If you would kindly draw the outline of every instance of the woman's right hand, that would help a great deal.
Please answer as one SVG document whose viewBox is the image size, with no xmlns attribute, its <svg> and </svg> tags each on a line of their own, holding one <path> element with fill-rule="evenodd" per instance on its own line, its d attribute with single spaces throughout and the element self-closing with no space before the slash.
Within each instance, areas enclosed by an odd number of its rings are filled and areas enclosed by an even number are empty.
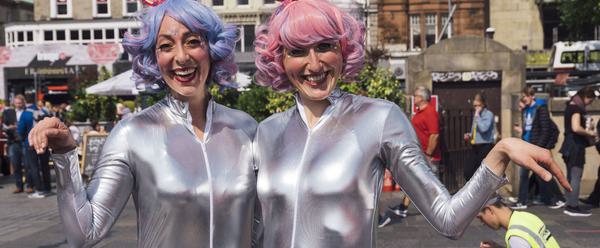
<svg viewBox="0 0 600 248">
<path fill-rule="evenodd" d="M 50 148 L 55 153 L 63 154 L 76 148 L 76 143 L 70 133 L 69 128 L 56 117 L 46 118 L 36 124 L 29 134 L 29 143 L 35 150 L 39 154 L 43 154 L 46 148 Z"/>
</svg>

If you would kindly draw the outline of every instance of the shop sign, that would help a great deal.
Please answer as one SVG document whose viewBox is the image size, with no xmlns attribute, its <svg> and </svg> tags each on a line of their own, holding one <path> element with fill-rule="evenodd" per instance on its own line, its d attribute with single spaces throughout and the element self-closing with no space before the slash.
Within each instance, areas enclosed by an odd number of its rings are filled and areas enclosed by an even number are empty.
<svg viewBox="0 0 600 248">
<path fill-rule="evenodd" d="M 432 72 L 432 82 L 471 82 L 492 81 L 497 81 L 501 80 L 501 71 L 470 71 L 466 72 Z"/>
<path fill-rule="evenodd" d="M 74 77 L 79 74 L 86 70 L 86 66 L 66 66 L 62 67 L 31 67 L 9 68 L 5 68 L 5 74 L 6 78 L 10 79 L 33 78 L 35 74 L 39 77 L 51 78 L 56 77 L 64 78 L 65 77 Z"/>
</svg>

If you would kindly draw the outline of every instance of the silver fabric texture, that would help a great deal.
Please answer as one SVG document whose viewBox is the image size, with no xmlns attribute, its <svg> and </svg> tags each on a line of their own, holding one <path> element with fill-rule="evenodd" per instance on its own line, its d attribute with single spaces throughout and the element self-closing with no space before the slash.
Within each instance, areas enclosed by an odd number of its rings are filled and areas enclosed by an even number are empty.
<svg viewBox="0 0 600 248">
<path fill-rule="evenodd" d="M 217 104 L 211 100 L 208 107 L 204 140 L 199 140 L 194 133 L 187 104 L 168 96 L 160 102 L 136 115 L 119 123 L 111 133 L 103 147 L 100 158 L 88 187 L 84 188 L 80 175 L 77 154 L 74 150 L 64 154 L 53 154 L 58 178 L 57 189 L 60 214 L 65 227 L 65 234 L 71 247 L 89 247 L 101 240 L 108 232 L 119 216 L 131 194 L 137 210 L 138 234 L 138 247 L 250 247 L 256 191 L 255 187 L 256 179 L 253 162 L 252 142 L 257 124 L 249 115 Z"/>
<path fill-rule="evenodd" d="M 454 196 L 450 195 L 428 166 L 413 129 L 405 115 L 398 106 L 388 101 L 353 95 L 336 90 L 328 99 L 331 103 L 328 115 L 320 120 L 313 129 L 308 129 L 297 106 L 272 116 L 260 123 L 256 134 L 258 175 L 257 190 L 262 212 L 262 241 L 265 248 L 306 247 L 314 248 L 335 247 L 375 247 L 376 239 L 375 231 L 378 215 L 378 201 L 380 196 L 385 168 L 389 168 L 403 189 L 410 197 L 418 209 L 437 231 L 450 238 L 456 238 L 460 236 L 489 197 L 501 186 L 506 183 L 506 179 L 497 176 L 486 166 L 481 166 L 470 181 Z"/>
</svg>

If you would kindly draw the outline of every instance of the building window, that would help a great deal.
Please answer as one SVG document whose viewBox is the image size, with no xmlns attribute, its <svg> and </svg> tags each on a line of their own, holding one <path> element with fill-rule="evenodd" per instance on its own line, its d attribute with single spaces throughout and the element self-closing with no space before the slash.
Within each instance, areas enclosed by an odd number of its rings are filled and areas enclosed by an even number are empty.
<svg viewBox="0 0 600 248">
<path fill-rule="evenodd" d="M 437 33 L 437 15 L 435 14 L 427 14 L 425 20 L 425 35 L 426 35 L 425 39 L 426 43 L 425 46 L 428 47 L 436 43 Z"/>
<path fill-rule="evenodd" d="M 75 40 L 75 41 L 79 40 L 79 30 L 70 30 L 70 40 Z"/>
<path fill-rule="evenodd" d="M 27 31 L 26 34 L 26 39 L 27 41 L 31 41 L 35 40 L 33 38 L 33 31 Z"/>
<path fill-rule="evenodd" d="M 25 41 L 24 34 L 24 32 L 17 32 L 17 40 L 18 42 L 22 42 Z"/>
<path fill-rule="evenodd" d="M 96 40 L 102 40 L 103 38 L 103 33 L 101 29 L 95 29 L 93 32 L 93 39 Z"/>
<path fill-rule="evenodd" d="M 127 29 L 122 29 L 124 28 L 118 30 L 119 34 L 119 39 L 123 39 L 125 35 L 125 34 L 127 31 Z"/>
<path fill-rule="evenodd" d="M 275 2 L 275 0 L 264 0 L 264 4 L 274 4 Z"/>
<path fill-rule="evenodd" d="M 410 33 L 411 31 L 410 40 L 410 48 L 413 49 L 420 49 L 421 47 L 421 35 L 420 20 L 420 16 L 418 15 L 411 15 L 410 18 Z"/>
<path fill-rule="evenodd" d="M 93 10 L 94 11 L 93 16 L 96 17 L 110 17 L 110 1 L 108 0 L 92 0 L 94 1 Z"/>
<path fill-rule="evenodd" d="M 239 31 L 239 37 L 241 38 L 236 45 L 236 51 L 241 52 L 249 52 L 254 50 L 253 43 L 255 39 L 255 25 L 241 25 Z"/>
<path fill-rule="evenodd" d="M 91 31 L 89 30 L 82 30 L 82 39 L 85 40 L 90 40 L 91 38 Z"/>
<path fill-rule="evenodd" d="M 105 30 L 105 35 L 106 39 L 114 39 L 115 35 L 114 34 L 114 29 L 109 29 Z"/>
<path fill-rule="evenodd" d="M 131 16 L 135 15 L 140 8 L 141 8 L 140 1 L 136 0 L 123 0 L 123 15 L 126 16 Z"/>
<path fill-rule="evenodd" d="M 72 0 L 52 0 L 50 1 L 51 5 L 51 10 L 50 8 L 51 13 L 51 17 L 56 18 L 71 18 L 72 16 Z"/>
<path fill-rule="evenodd" d="M 244 51 L 253 51 L 253 43 L 255 39 L 255 26 L 253 25 L 244 25 Z"/>
<path fill-rule="evenodd" d="M 51 30 L 48 30 L 44 31 L 44 41 L 52 41 L 54 39 L 53 36 L 53 31 Z"/>
<path fill-rule="evenodd" d="M 56 40 L 62 41 L 66 40 L 66 35 L 65 30 L 57 30 L 56 33 Z"/>
<path fill-rule="evenodd" d="M 212 6 L 222 6 L 224 5 L 224 1 L 222 0 L 212 0 Z"/>
<path fill-rule="evenodd" d="M 248 0 L 237 0 L 238 5 L 248 5 Z"/>
</svg>

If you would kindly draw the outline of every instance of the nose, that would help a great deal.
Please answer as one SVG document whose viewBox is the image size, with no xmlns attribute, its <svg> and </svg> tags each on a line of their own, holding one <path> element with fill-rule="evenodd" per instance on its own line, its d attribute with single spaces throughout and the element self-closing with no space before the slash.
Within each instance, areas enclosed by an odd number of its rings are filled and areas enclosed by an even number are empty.
<svg viewBox="0 0 600 248">
<path fill-rule="evenodd" d="M 177 46 L 176 51 L 175 60 L 178 65 L 183 65 L 188 61 L 189 57 L 187 53 L 187 52 L 183 46 Z"/>
<path fill-rule="evenodd" d="M 307 62 L 308 64 L 307 69 L 312 72 L 319 72 L 322 70 L 322 66 L 323 66 L 320 60 L 319 55 L 315 50 L 311 48 L 307 56 Z"/>
</svg>

